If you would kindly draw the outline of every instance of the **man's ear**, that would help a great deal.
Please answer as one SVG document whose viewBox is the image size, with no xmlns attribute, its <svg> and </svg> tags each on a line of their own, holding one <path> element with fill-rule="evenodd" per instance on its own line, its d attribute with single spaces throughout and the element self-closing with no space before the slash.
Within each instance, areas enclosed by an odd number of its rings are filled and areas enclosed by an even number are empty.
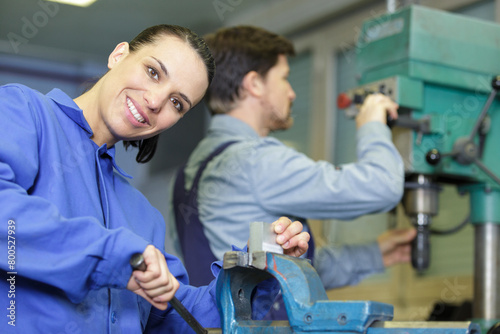
<svg viewBox="0 0 500 334">
<path fill-rule="evenodd" d="M 123 42 L 119 44 L 118 44 L 108 57 L 108 68 L 111 69 L 117 63 L 125 56 L 129 53 L 129 45 L 127 42 Z"/>
<path fill-rule="evenodd" d="M 242 81 L 242 88 L 249 94 L 255 97 L 260 97 L 264 92 L 264 78 L 259 74 L 255 71 L 249 71 L 244 77 Z"/>
</svg>

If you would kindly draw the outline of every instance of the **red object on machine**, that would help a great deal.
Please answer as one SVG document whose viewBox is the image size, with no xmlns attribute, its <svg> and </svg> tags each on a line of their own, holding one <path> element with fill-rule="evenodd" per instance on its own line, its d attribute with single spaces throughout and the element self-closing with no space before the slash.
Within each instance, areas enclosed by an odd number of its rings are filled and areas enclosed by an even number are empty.
<svg viewBox="0 0 500 334">
<path fill-rule="evenodd" d="M 337 98 L 337 107 L 340 109 L 344 109 L 350 106 L 352 102 L 352 101 L 346 93 L 340 93 Z"/>
</svg>

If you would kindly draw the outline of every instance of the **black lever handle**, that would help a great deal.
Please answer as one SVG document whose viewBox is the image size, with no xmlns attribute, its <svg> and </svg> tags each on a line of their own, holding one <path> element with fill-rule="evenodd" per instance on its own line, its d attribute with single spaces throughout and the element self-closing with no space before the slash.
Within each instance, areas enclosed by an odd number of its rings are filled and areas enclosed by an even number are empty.
<svg viewBox="0 0 500 334">
<path fill-rule="evenodd" d="M 497 77 L 492 80 L 492 90 L 482 110 L 478 119 L 477 120 L 469 137 L 469 141 L 472 141 L 479 130 L 481 124 L 486 116 L 489 109 L 498 92 L 498 77 Z"/>
</svg>

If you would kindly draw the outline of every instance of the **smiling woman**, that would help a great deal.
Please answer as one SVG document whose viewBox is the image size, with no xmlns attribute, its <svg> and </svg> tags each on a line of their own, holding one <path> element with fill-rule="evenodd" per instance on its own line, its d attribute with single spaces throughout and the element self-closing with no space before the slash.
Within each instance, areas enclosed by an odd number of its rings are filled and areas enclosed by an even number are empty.
<svg viewBox="0 0 500 334">
<path fill-rule="evenodd" d="M 182 27 L 159 25 L 146 29 L 129 43 L 124 42 L 117 45 L 108 60 L 108 68 L 112 69 L 90 91 L 74 100 L 83 111 L 92 128 L 96 127 L 100 130 L 98 135 L 95 130 L 93 140 L 100 144 L 106 143 L 110 146 L 123 139 L 126 147 L 130 145 L 139 148 L 136 160 L 140 162 L 147 162 L 154 156 L 159 133 L 173 125 L 194 105 L 200 101 L 214 75 L 213 60 L 203 41 L 188 29 Z M 93 105 L 99 98 L 104 99 L 97 105 Z M 158 113 L 163 108 L 170 112 Z M 111 102 L 115 105 L 103 105 Z M 133 125 L 133 129 L 126 129 Z"/>
<path fill-rule="evenodd" d="M 0 333 L 10 333 L 14 329 L 20 333 L 45 333 L 62 332 L 101 333 L 105 332 L 136 333 L 150 332 L 157 329 L 165 333 L 181 333 L 189 329 L 183 319 L 166 305 L 175 295 L 204 326 L 220 327 L 220 320 L 216 304 L 215 284 L 198 288 L 188 286 L 187 274 L 179 259 L 164 252 L 165 223 L 160 213 L 135 189 L 126 180 L 127 175 L 115 163 L 115 145 L 122 140 L 139 147 L 138 161 L 146 161 L 153 157 L 157 135 L 174 124 L 203 97 L 214 73 L 213 59 L 204 41 L 188 29 L 176 26 L 162 25 L 148 28 L 132 41 L 118 44 L 108 58 L 108 72 L 88 91 L 74 100 L 57 88 L 45 95 L 23 85 L 11 84 L 0 87 L 0 118 L 9 122 L 0 122 L 0 132 L 5 136 L 0 151 L 0 237 L 5 245 L 15 226 L 15 267 L 9 267 L 7 247 L 0 249 L 0 270 L 14 275 L 16 293 L 9 294 L 12 285 L 6 279 L 0 282 L 0 305 L 15 305 L 15 322 L 0 321 Z M 261 286 L 263 299 L 255 301 L 256 317 L 263 316 L 278 287 L 270 284 Z M 128 261 L 134 253 L 143 253 L 147 271 L 132 271 Z M 286 220 L 278 224 L 289 239 L 295 236 L 288 228 L 292 223 Z"/>
</svg>

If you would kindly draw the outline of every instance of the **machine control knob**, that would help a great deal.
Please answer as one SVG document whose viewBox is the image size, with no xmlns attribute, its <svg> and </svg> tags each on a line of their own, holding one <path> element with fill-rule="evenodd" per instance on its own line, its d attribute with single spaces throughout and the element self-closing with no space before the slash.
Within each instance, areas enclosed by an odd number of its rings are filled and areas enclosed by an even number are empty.
<svg viewBox="0 0 500 334">
<path fill-rule="evenodd" d="M 500 90 L 500 75 L 495 76 L 492 80 L 492 83 L 491 84 L 493 89 L 496 90 Z"/>
<path fill-rule="evenodd" d="M 346 93 L 340 93 L 337 98 L 337 107 L 340 109 L 345 109 L 349 107 L 352 103 L 353 102 L 350 98 Z"/>
<path fill-rule="evenodd" d="M 426 161 L 431 165 L 436 165 L 440 162 L 441 158 L 441 153 L 436 149 L 432 149 L 428 151 L 426 155 Z"/>
</svg>

